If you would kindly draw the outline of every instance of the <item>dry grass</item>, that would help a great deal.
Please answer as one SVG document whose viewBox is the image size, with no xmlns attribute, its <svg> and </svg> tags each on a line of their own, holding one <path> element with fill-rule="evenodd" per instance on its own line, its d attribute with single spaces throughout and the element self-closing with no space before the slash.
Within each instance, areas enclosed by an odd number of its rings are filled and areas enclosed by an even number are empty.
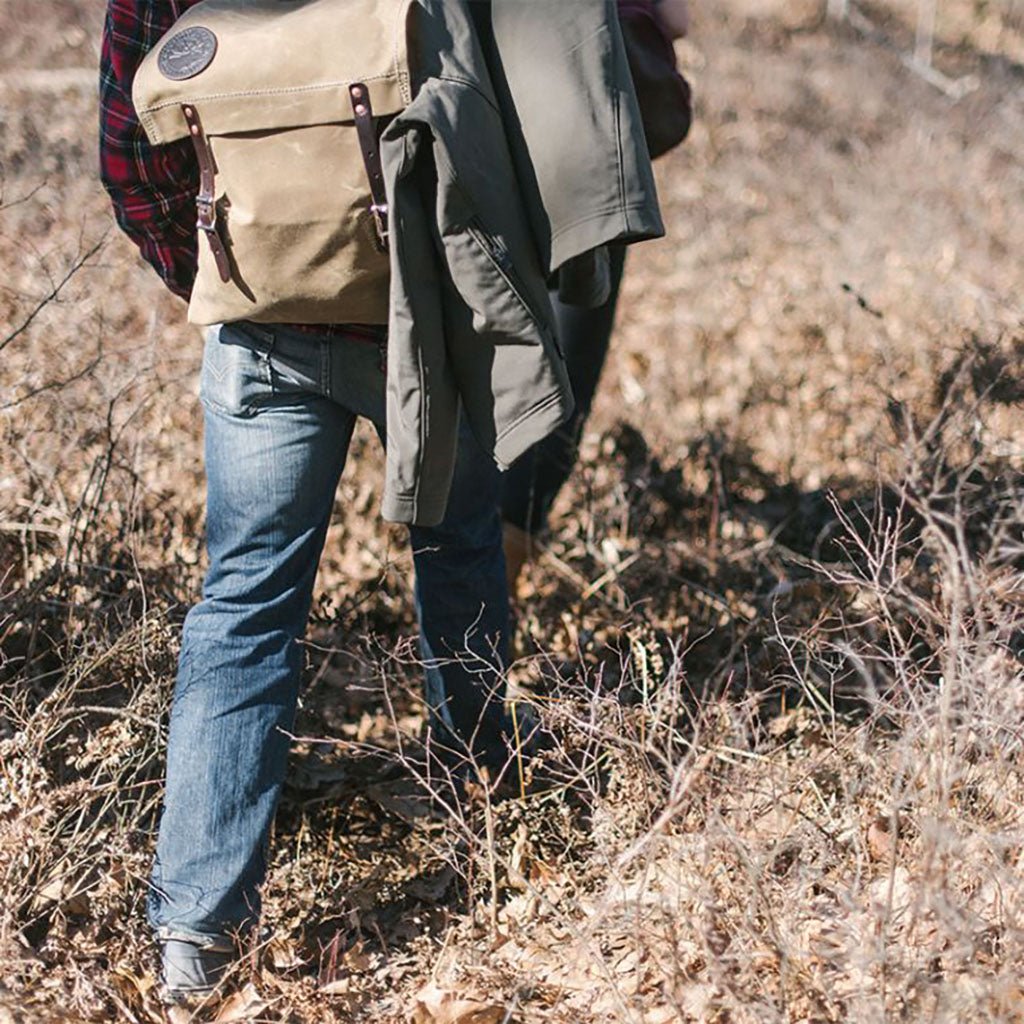
<svg viewBox="0 0 1024 1024">
<path fill-rule="evenodd" d="M 1024 561 L 1021 384 L 1024 367 L 1024 68 L 1020 3 L 940 3 L 935 65 L 951 80 L 976 75 L 977 87 L 956 103 L 900 61 L 914 41 L 913 4 L 852 4 L 862 20 L 844 28 L 822 24 L 817 5 L 733 2 L 698 17 L 696 41 L 682 49 L 702 100 L 693 140 L 660 167 L 663 200 L 675 237 L 632 254 L 616 345 L 578 470 L 519 602 L 513 682 L 551 737 L 532 796 L 492 805 L 483 793 L 441 815 L 423 815 L 408 745 L 421 720 L 404 536 L 376 520 L 381 458 L 365 433 L 338 495 L 309 639 L 307 680 L 266 895 L 266 930 L 236 974 L 243 990 L 220 1019 L 399 1022 L 627 1022 L 1011 1021 L 1024 1019 L 1023 750 Z M 0 1021 L 157 1021 L 153 953 L 141 910 L 161 789 L 161 748 L 181 620 L 202 578 L 202 490 L 195 383 L 199 346 L 171 300 L 109 228 L 106 203 L 93 179 L 93 99 L 74 70 L 93 62 L 97 11 L 81 2 L 45 0 L 34 26 L 1 11 L 0 138 L 0 381 Z"/>
</svg>

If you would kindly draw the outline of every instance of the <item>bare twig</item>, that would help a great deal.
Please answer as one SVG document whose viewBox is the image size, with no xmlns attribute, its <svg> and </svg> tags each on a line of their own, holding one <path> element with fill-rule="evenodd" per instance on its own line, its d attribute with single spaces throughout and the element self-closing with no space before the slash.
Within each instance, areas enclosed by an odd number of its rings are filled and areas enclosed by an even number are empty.
<svg viewBox="0 0 1024 1024">
<path fill-rule="evenodd" d="M 56 299 L 62 290 L 71 280 L 105 244 L 109 231 L 105 231 L 98 241 L 78 257 L 74 261 L 65 274 L 52 288 L 46 296 L 41 299 L 21 324 L 0 341 L 0 352 L 26 331 L 35 319 L 47 305 Z"/>
</svg>

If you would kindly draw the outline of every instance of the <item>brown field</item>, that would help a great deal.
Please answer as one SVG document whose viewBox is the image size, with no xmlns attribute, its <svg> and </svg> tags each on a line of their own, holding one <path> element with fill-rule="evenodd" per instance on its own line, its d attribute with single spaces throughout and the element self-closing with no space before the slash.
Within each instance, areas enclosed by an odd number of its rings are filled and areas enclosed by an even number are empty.
<svg viewBox="0 0 1024 1024">
<path fill-rule="evenodd" d="M 221 1020 L 443 1024 L 1024 1022 L 1024 5 L 1018 0 L 940 0 L 931 70 L 911 68 L 917 0 L 852 3 L 849 22 L 826 22 L 814 0 L 732 0 L 697 7 L 693 38 L 679 48 L 699 100 L 692 139 L 657 167 L 670 238 L 632 252 L 612 357 L 574 476 L 519 598 L 513 680 L 552 736 L 542 768 L 563 782 L 496 805 L 481 797 L 444 815 L 424 816 L 400 753 L 421 722 L 405 534 L 377 518 L 382 459 L 370 430 L 359 433 L 322 562 L 297 741 L 266 888 L 266 930 L 236 974 L 240 995 L 209 1013 Z M 197 333 L 115 228 L 95 172 L 95 65 L 102 4 L 73 0 L 3 1 L 0 15 L 0 1022 L 159 1021 L 153 948 L 141 914 L 161 785 L 161 750 L 181 620 L 201 585 L 203 521 Z"/>
</svg>

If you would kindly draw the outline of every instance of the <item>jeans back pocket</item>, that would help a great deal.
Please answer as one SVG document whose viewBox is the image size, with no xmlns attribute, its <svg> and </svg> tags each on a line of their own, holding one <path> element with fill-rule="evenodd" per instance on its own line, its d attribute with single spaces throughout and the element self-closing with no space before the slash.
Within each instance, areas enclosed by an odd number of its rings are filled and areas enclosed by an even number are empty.
<svg viewBox="0 0 1024 1024">
<path fill-rule="evenodd" d="M 200 399 L 206 407 L 231 416 L 251 416 L 274 393 L 270 357 L 274 342 L 273 332 L 268 328 L 246 322 L 213 325 L 206 333 L 200 385 Z"/>
</svg>

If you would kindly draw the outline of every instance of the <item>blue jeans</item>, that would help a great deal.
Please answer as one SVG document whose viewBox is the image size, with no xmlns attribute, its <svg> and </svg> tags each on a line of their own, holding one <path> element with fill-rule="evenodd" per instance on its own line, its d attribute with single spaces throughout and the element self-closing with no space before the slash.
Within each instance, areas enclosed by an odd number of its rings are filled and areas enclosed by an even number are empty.
<svg viewBox="0 0 1024 1024">
<path fill-rule="evenodd" d="M 210 563 L 201 601 L 187 616 L 170 719 L 166 790 L 149 901 L 149 919 L 160 937 L 189 939 L 214 949 L 258 919 L 267 841 L 283 781 L 300 680 L 301 648 L 317 567 L 356 418 L 368 416 L 383 437 L 385 379 L 381 347 L 372 342 L 300 332 L 283 326 L 239 323 L 208 331 L 202 374 L 207 482 L 207 541 Z M 447 515 L 439 527 L 410 529 L 416 575 L 415 594 L 427 680 L 427 700 L 443 746 L 496 768 L 505 758 L 507 729 L 502 692 L 508 612 L 498 504 L 499 474 L 493 461 L 463 429 Z"/>
</svg>

